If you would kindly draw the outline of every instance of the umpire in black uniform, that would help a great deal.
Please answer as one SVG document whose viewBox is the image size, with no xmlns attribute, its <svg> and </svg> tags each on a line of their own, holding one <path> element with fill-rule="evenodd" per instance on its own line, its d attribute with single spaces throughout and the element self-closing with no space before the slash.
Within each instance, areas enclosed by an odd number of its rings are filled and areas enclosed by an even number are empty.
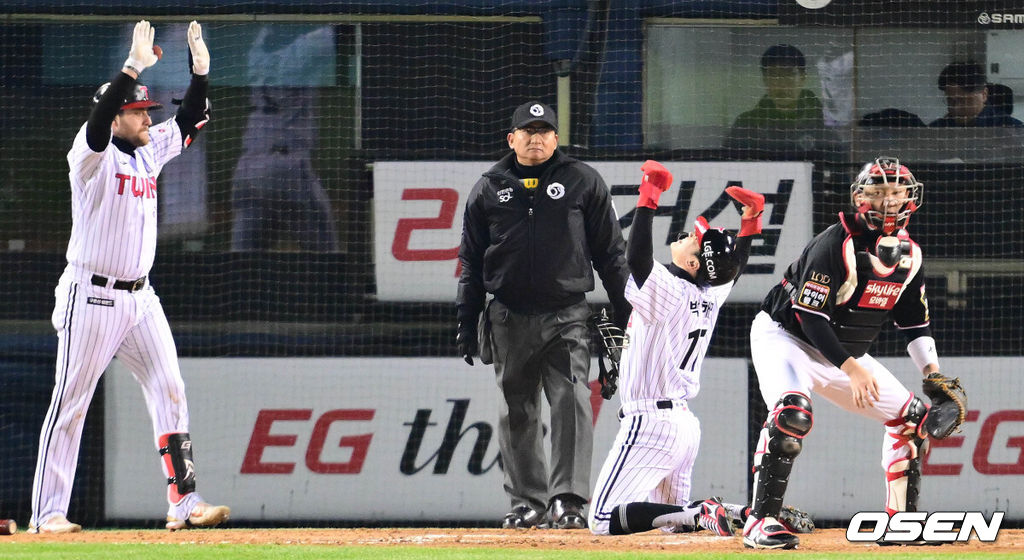
<svg viewBox="0 0 1024 560">
<path fill-rule="evenodd" d="M 516 108 L 507 138 L 511 151 L 477 181 L 466 203 L 459 257 L 462 268 L 457 297 L 459 354 L 471 365 L 478 350 L 483 363 L 493 363 L 501 395 L 498 432 L 507 493 L 513 506 L 502 522 L 505 529 L 549 525 L 558 528 L 585 528 L 583 509 L 589 497 L 593 439 L 593 427 L 588 380 L 591 359 L 587 321 L 591 311 L 584 294 L 595 289 L 593 269 L 597 270 L 611 299 L 617 325 L 624 326 L 631 310 L 623 295 L 628 273 L 624 257 L 624 241 L 607 185 L 593 168 L 558 151 L 557 118 L 549 106 L 533 100 Z M 542 388 L 551 407 L 552 464 L 549 476 L 542 443 L 541 394 Z M 494 295 L 485 307 L 486 292 Z"/>
</svg>

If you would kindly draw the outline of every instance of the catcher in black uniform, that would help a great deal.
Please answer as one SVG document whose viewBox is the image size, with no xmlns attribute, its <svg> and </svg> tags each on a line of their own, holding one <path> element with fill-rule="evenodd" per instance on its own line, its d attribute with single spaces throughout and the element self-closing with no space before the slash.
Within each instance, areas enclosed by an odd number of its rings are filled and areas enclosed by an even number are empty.
<svg viewBox="0 0 1024 560">
<path fill-rule="evenodd" d="M 920 453 L 927 437 L 945 438 L 963 421 L 967 401 L 958 381 L 941 376 L 934 339 L 931 335 L 920 248 L 906 230 L 911 216 L 922 204 L 923 186 L 897 158 L 881 157 L 864 165 L 851 186 L 852 210 L 840 213 L 838 222 L 815 237 L 764 300 L 751 328 L 751 351 L 763 398 L 770 411 L 755 452 L 752 510 L 744 528 L 744 546 L 752 548 L 795 548 L 800 540 L 777 521 L 793 463 L 813 425 L 811 391 L 842 408 L 879 421 L 885 426 L 882 462 L 888 512 L 916 511 L 920 476 Z M 907 341 L 907 352 L 924 378 L 924 393 L 932 399 L 931 407 L 910 391 L 867 352 L 885 323 L 893 320 Z"/>
</svg>

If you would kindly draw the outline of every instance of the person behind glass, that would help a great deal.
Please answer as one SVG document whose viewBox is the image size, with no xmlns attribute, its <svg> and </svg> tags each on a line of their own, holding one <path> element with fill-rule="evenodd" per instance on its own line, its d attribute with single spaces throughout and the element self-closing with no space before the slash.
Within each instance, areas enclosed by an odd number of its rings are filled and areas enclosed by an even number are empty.
<svg viewBox="0 0 1024 560">
<path fill-rule="evenodd" d="M 804 54 L 796 47 L 786 44 L 778 44 L 768 48 L 762 55 L 760 64 L 765 93 L 754 108 L 739 115 L 735 120 L 724 143 L 724 147 L 742 151 L 742 155 L 748 157 L 768 157 L 786 153 L 802 153 L 823 148 L 826 137 L 821 103 L 812 91 L 804 88 L 806 80 L 806 60 Z"/>
<path fill-rule="evenodd" d="M 248 79 L 253 86 L 250 93 L 250 109 L 243 139 L 242 154 L 233 173 L 231 199 L 233 218 L 231 241 L 231 251 L 266 251 L 288 243 L 301 251 L 336 252 L 341 250 L 337 226 L 329 197 L 313 165 L 313 154 L 318 144 L 317 83 L 323 83 L 326 70 L 322 61 L 332 59 L 334 48 L 334 29 L 330 26 L 322 26 L 296 36 L 283 26 L 267 25 L 260 29 L 248 54 Z"/>
<path fill-rule="evenodd" d="M 1022 122 L 987 103 L 989 94 L 986 82 L 985 70 L 982 65 L 972 62 L 956 62 L 948 65 L 943 69 L 938 78 L 938 88 L 944 93 L 947 105 L 947 114 L 930 123 L 930 127 L 1023 127 Z"/>
<path fill-rule="evenodd" d="M 624 294 L 628 272 L 625 262 L 625 244 L 607 185 L 593 168 L 558 151 L 557 118 L 551 107 L 533 100 L 516 108 L 506 142 L 512 151 L 478 179 L 466 202 L 459 258 L 461 269 L 456 302 L 458 322 L 456 343 L 460 354 L 470 366 L 478 352 L 483 362 L 494 364 L 499 392 L 498 438 L 511 510 L 502 521 L 504 529 L 549 525 L 566 529 L 587 527 L 583 510 L 589 496 L 593 438 L 591 392 L 588 382 L 591 359 L 587 321 L 592 312 L 584 294 L 594 289 L 595 268 L 611 300 L 616 325 L 623 327 L 631 311 Z M 542 390 L 550 405 L 551 463 L 550 476 L 544 450 L 540 399 Z M 485 307 L 486 293 L 494 295 Z"/>
<path fill-rule="evenodd" d="M 1012 116 L 1014 109 L 1014 93 L 1011 87 L 1002 84 L 994 83 L 990 83 L 986 85 L 987 91 L 987 99 L 986 104 L 992 108 L 996 113 L 1005 115 Z"/>
</svg>

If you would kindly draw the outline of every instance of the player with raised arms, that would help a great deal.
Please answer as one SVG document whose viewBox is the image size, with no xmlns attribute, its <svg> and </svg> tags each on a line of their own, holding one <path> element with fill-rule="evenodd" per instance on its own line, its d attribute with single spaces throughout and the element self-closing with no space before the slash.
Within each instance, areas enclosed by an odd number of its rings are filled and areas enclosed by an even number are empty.
<svg viewBox="0 0 1024 560">
<path fill-rule="evenodd" d="M 595 489 L 588 525 L 595 534 L 629 534 L 659 527 L 673 531 L 707 529 L 719 536 L 732 535 L 730 515 L 744 517 L 746 508 L 710 499 L 690 502 L 691 476 L 700 441 L 700 423 L 686 403 L 698 395 L 701 369 L 721 307 L 746 264 L 753 236 L 760 233 L 764 196 L 740 187 L 729 187 L 726 192 L 743 205 L 740 231 L 736 238 L 719 228 L 711 228 L 703 217 L 699 217 L 694 232 L 680 234 L 670 247 L 671 262 L 667 267 L 653 259 L 652 226 L 660 195 L 670 187 L 673 175 L 661 164 L 649 159 L 641 168 L 644 173 L 626 253 L 630 274 L 624 295 L 634 308 L 626 332 L 629 342 L 622 354 L 618 384 L 621 402 L 619 431 L 601 470 Z"/>
<path fill-rule="evenodd" d="M 58 335 L 55 385 L 42 428 L 32 495 L 31 533 L 65 533 L 81 531 L 81 525 L 68 521 L 67 515 L 86 413 L 100 377 L 115 356 L 129 368 L 141 386 L 152 423 L 155 444 L 168 485 L 167 530 L 216 525 L 229 517 L 229 507 L 208 505 L 197 492 L 187 404 L 174 341 L 159 299 L 148 279 L 154 260 L 157 237 L 157 178 L 165 164 L 187 147 L 209 118 L 207 95 L 210 58 L 199 23 L 193 21 L 186 30 L 191 81 L 176 115 L 154 126 L 149 111 L 161 108 L 137 80 L 141 72 L 159 61 L 161 50 L 153 44 L 155 33 L 149 22 L 142 20 L 135 25 L 130 54 L 120 72 L 97 91 L 88 121 L 79 130 L 67 156 L 72 197 L 72 229 L 67 252 L 67 265 L 57 285 L 52 321 Z"/>
</svg>

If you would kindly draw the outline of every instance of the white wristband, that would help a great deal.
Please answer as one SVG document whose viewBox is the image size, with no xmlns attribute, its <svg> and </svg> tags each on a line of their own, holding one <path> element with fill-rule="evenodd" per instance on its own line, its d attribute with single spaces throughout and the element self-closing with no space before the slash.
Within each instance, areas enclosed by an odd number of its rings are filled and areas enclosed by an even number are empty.
<svg viewBox="0 0 1024 560">
<path fill-rule="evenodd" d="M 129 56 L 124 63 L 124 67 L 134 71 L 136 74 L 140 74 L 145 67 L 143 63 Z"/>
<path fill-rule="evenodd" d="M 921 336 L 911 341 L 907 347 L 907 351 L 919 371 L 923 372 L 924 368 L 929 364 L 934 364 L 938 367 L 938 358 L 934 338 L 930 336 Z"/>
</svg>

